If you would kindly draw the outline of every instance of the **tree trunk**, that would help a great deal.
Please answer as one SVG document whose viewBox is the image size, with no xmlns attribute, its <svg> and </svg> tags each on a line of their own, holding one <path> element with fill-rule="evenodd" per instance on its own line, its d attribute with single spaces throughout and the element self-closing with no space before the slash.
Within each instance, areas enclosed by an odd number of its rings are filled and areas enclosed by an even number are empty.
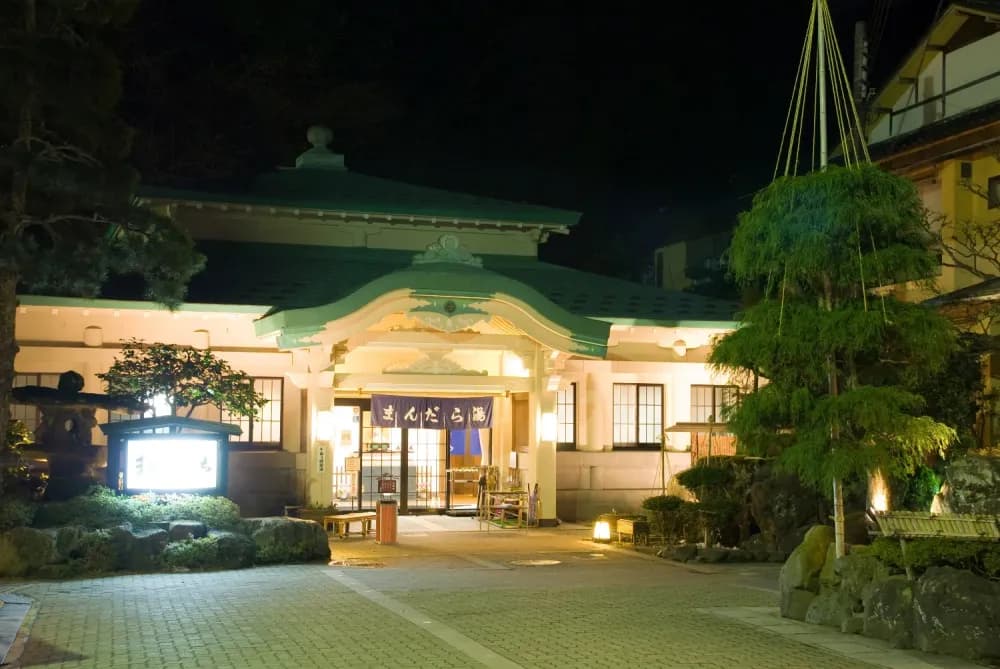
<svg viewBox="0 0 1000 669">
<path fill-rule="evenodd" d="M 845 519 L 842 481 L 838 478 L 833 478 L 833 493 L 835 544 L 836 557 L 842 557 L 846 556 L 845 535 Z M 837 358 L 835 352 L 828 357 L 828 384 L 830 397 L 836 397 L 839 393 Z M 824 289 L 824 306 L 828 312 L 832 312 L 834 308 L 834 299 L 832 283 L 828 275 L 824 275 L 823 279 Z M 835 418 L 831 423 L 830 427 L 831 449 L 835 449 L 839 436 L 839 427 Z"/>
<path fill-rule="evenodd" d="M 0 441 L 0 446 L 6 447 L 7 435 L 11 418 L 10 412 L 11 394 L 14 377 L 14 362 L 18 349 L 15 332 L 17 305 L 17 289 L 19 274 L 13 258 L 6 258 L 4 270 L 0 271 Z M 10 182 L 11 192 L 10 210 L 0 217 L 3 224 L 0 235 L 18 235 L 18 227 L 27 211 L 28 166 L 20 165 L 14 169 Z M 30 153 L 33 128 L 35 97 L 33 73 L 30 69 L 24 74 L 29 85 L 19 110 L 16 142 L 21 144 L 20 150 Z M 29 35 L 37 31 L 36 0 L 23 0 L 24 28 Z"/>
<path fill-rule="evenodd" d="M 1 272 L 0 277 L 0 436 L 5 447 L 10 418 L 10 410 L 11 392 L 14 376 L 14 362 L 18 349 L 15 336 L 15 322 L 17 307 L 17 276 L 12 272 Z"/>
</svg>

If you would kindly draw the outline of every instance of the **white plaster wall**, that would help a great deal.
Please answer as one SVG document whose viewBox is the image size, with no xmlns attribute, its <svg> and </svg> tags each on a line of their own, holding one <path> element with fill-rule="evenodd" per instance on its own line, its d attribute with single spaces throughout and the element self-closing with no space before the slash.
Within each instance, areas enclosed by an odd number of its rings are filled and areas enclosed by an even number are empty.
<svg viewBox="0 0 1000 669">
<path fill-rule="evenodd" d="M 557 454 L 557 516 L 565 522 L 589 522 L 601 514 L 614 510 L 621 513 L 642 513 L 641 504 L 645 498 L 661 494 L 661 473 L 665 467 L 667 484 L 678 473 L 690 467 L 690 453 L 646 451 L 583 452 L 562 451 Z"/>
</svg>

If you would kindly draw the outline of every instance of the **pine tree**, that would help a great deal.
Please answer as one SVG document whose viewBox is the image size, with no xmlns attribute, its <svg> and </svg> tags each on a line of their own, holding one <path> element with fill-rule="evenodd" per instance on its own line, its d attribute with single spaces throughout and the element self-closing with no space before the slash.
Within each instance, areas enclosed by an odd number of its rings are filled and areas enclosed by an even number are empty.
<svg viewBox="0 0 1000 669">
<path fill-rule="evenodd" d="M 16 345 L 14 327 L 18 291 L 95 296 L 110 274 L 135 274 L 145 280 L 148 296 L 171 307 L 179 304 L 190 277 L 200 269 L 202 261 L 188 237 L 170 221 L 136 206 L 133 195 L 139 178 L 127 163 L 132 132 L 115 114 L 121 87 L 119 64 L 105 42 L 127 22 L 139 0 L 10 0 L 0 3 L 0 81 L 4 82 L 0 112 L 0 434 L 6 434 Z"/>
<path fill-rule="evenodd" d="M 740 327 L 717 343 L 710 361 L 719 368 L 753 381 L 754 389 L 726 418 L 742 447 L 751 453 L 776 456 L 778 464 L 820 490 L 833 490 L 838 555 L 844 552 L 843 480 L 856 480 L 877 471 L 890 475 L 908 474 L 933 451 L 944 449 L 955 437 L 954 430 L 923 415 L 923 399 L 909 390 L 920 378 L 938 371 L 956 346 L 954 329 L 944 318 L 925 307 L 874 294 L 873 287 L 931 276 L 937 261 L 929 246 L 931 235 L 918 194 L 911 182 L 866 165 L 848 169 L 835 167 L 802 176 L 781 178 L 756 195 L 751 210 L 741 215 L 728 256 L 734 279 L 746 286 L 763 284 L 766 298 L 743 313 Z"/>
</svg>

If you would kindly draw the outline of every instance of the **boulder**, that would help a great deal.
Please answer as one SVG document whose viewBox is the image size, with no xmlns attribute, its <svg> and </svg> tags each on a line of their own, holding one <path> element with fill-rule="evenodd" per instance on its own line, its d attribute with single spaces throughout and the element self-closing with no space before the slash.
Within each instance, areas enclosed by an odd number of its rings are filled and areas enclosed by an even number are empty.
<svg viewBox="0 0 1000 669">
<path fill-rule="evenodd" d="M 863 635 L 887 641 L 897 648 L 912 648 L 913 616 L 913 590 L 912 583 L 902 576 L 893 576 L 873 583 L 868 587 L 864 602 Z"/>
<path fill-rule="evenodd" d="M 873 556 L 857 553 L 852 553 L 835 561 L 834 568 L 840 588 L 854 600 L 863 601 L 871 587 L 875 584 L 883 581 L 889 577 L 889 570 L 886 565 Z"/>
<path fill-rule="evenodd" d="M 784 563 L 789 555 L 783 551 L 779 550 L 772 550 L 767 553 L 766 561 L 772 563 Z"/>
<path fill-rule="evenodd" d="M 805 622 L 833 627 L 839 630 L 854 616 L 855 602 L 840 590 L 834 589 L 822 592 L 811 602 L 804 618 Z"/>
<path fill-rule="evenodd" d="M 64 562 L 80 556 L 80 543 L 83 537 L 87 532 L 86 528 L 79 526 L 66 526 L 44 530 L 53 537 L 55 552 L 54 561 L 59 562 Z"/>
<path fill-rule="evenodd" d="M 950 567 L 932 567 L 927 570 L 913 588 L 913 645 L 920 650 L 962 657 L 973 660 L 1000 660 L 1000 584 L 975 575 L 971 572 Z"/>
<path fill-rule="evenodd" d="M 132 532 L 132 539 L 125 544 L 126 549 L 120 557 L 120 565 L 122 569 L 141 572 L 158 570 L 162 565 L 162 554 L 168 542 L 168 532 L 162 529 L 151 529 Z"/>
<path fill-rule="evenodd" d="M 32 572 L 51 562 L 55 555 L 55 542 L 53 537 L 44 531 L 25 527 L 16 527 L 0 535 L 0 576 L 11 577 L 23 576 Z"/>
<path fill-rule="evenodd" d="M 763 562 L 768 561 L 769 551 L 765 538 L 762 534 L 754 534 L 739 546 L 750 555 L 750 561 Z"/>
<path fill-rule="evenodd" d="M 287 517 L 245 518 L 244 526 L 256 545 L 256 561 L 263 564 L 320 560 L 329 560 L 330 555 L 329 540 L 327 534 L 319 524 L 313 521 Z"/>
<path fill-rule="evenodd" d="M 169 539 L 172 541 L 181 541 L 189 539 L 195 539 L 207 536 L 207 528 L 202 522 L 189 520 L 178 520 L 169 522 Z"/>
<path fill-rule="evenodd" d="M 829 544 L 824 562 L 819 575 L 819 582 L 821 590 L 834 589 L 838 587 L 840 581 L 840 577 L 835 568 L 836 556 L 836 544 L 833 542 Z"/>
<path fill-rule="evenodd" d="M 781 616 L 804 621 L 811 605 L 818 595 L 812 592 L 804 590 L 792 590 L 786 595 L 783 594 L 781 598 Z"/>
<path fill-rule="evenodd" d="M 730 551 L 724 548 L 718 547 L 708 547 L 699 550 L 698 555 L 699 560 L 706 563 L 718 563 L 728 561 Z"/>
<path fill-rule="evenodd" d="M 692 560 L 697 556 L 698 552 L 697 546 L 692 544 L 685 544 L 671 547 L 665 551 L 666 555 L 665 556 L 674 561 L 685 562 Z"/>
<path fill-rule="evenodd" d="M 961 514 L 990 515 L 1000 515 L 1000 459 L 975 455 L 966 455 L 950 461 L 945 469 L 945 483 L 941 490 L 939 502 L 945 511 Z"/>
<path fill-rule="evenodd" d="M 828 547 L 834 539 L 833 527 L 816 525 L 807 532 L 802 542 L 792 553 L 781 569 L 779 577 L 779 585 L 781 596 L 781 612 L 783 616 L 803 620 L 807 610 L 801 610 L 801 617 L 789 615 L 793 608 L 797 613 L 800 607 L 792 607 L 794 597 L 800 605 L 803 596 L 794 594 L 798 591 L 805 591 L 816 595 L 819 590 L 819 574 L 825 562 Z"/>
<path fill-rule="evenodd" d="M 208 535 L 216 540 L 218 548 L 218 567 L 226 569 L 235 569 L 251 567 L 254 562 L 256 551 L 256 545 L 254 540 L 244 534 L 227 531 L 211 530 Z"/>
<path fill-rule="evenodd" d="M 729 562 L 750 562 L 754 561 L 754 556 L 747 551 L 739 548 L 729 550 L 727 560 Z"/>
</svg>

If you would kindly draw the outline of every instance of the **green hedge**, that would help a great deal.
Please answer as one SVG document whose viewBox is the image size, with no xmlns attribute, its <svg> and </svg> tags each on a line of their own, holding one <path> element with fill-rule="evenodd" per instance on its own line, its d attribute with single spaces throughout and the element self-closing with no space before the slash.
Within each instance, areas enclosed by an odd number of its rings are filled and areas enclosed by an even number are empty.
<svg viewBox="0 0 1000 669">
<path fill-rule="evenodd" d="M 184 494 L 123 496 L 116 495 L 108 488 L 99 486 L 91 489 L 88 493 L 63 502 L 50 502 L 39 505 L 32 525 L 39 528 L 78 525 L 90 528 L 112 527 L 128 521 L 136 527 L 174 520 L 192 520 L 201 522 L 210 527 L 220 529 L 236 529 L 240 522 L 239 507 L 228 498 Z"/>
<path fill-rule="evenodd" d="M 992 578 L 1000 578 L 1000 542 L 967 541 L 939 538 L 931 538 L 907 540 L 905 560 L 899 541 L 893 538 L 879 537 L 870 546 L 853 549 L 873 556 L 895 570 L 901 571 L 908 567 L 919 573 L 933 566 L 949 566 L 970 571 Z"/>
</svg>

